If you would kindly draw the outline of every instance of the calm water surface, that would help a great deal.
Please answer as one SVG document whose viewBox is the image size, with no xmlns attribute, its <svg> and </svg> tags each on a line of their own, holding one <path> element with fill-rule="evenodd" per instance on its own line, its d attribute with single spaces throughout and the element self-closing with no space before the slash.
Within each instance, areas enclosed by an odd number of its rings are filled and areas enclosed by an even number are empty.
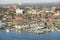
<svg viewBox="0 0 60 40">
<path fill-rule="evenodd" d="M 43 34 L 38 35 L 40 34 L 37 34 L 26 32 L 21 32 L 21 33 L 14 31 L 7 32 L 3 30 L 0 30 L 0 40 L 60 40 L 60 32 L 51 32 Z"/>
</svg>

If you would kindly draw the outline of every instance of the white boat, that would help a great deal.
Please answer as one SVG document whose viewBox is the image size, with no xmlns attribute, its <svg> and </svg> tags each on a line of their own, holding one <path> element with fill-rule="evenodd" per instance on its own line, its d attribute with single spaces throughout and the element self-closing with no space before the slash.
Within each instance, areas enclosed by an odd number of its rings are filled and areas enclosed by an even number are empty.
<svg viewBox="0 0 60 40">
<path fill-rule="evenodd" d="M 10 29 L 13 30 L 15 29 Z"/>
<path fill-rule="evenodd" d="M 9 32 L 9 29 L 6 29 L 6 32 Z"/>
<path fill-rule="evenodd" d="M 60 30 L 56 30 L 59 32 L 60 32 Z"/>
<path fill-rule="evenodd" d="M 52 29 L 51 32 L 54 32 L 54 29 Z"/>
</svg>

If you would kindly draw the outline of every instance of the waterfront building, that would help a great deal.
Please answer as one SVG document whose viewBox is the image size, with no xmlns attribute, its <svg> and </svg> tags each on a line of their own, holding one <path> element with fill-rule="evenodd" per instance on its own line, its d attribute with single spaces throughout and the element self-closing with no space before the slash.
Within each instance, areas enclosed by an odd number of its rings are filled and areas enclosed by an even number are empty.
<svg viewBox="0 0 60 40">
<path fill-rule="evenodd" d="M 56 7 L 52 7 L 51 10 L 54 11 L 55 11 Z"/>
<path fill-rule="evenodd" d="M 18 8 L 16 10 L 16 15 L 20 15 L 24 13 L 22 12 L 25 10 Z"/>
</svg>

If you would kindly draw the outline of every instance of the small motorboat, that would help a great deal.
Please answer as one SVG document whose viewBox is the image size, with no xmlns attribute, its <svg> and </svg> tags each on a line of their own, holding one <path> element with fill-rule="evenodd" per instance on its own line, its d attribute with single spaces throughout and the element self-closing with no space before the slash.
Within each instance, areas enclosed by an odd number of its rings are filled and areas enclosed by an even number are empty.
<svg viewBox="0 0 60 40">
<path fill-rule="evenodd" d="M 9 29 L 6 29 L 6 32 L 9 32 Z"/>
</svg>

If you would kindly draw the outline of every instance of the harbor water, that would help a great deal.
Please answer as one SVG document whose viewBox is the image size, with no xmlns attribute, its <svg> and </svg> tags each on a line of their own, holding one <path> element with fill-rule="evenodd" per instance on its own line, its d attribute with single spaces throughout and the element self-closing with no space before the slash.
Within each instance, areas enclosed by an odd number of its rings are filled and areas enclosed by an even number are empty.
<svg viewBox="0 0 60 40">
<path fill-rule="evenodd" d="M 60 40 L 60 32 L 54 31 L 56 32 L 50 32 L 43 34 L 36 34 L 28 32 L 19 32 L 13 31 L 7 32 L 4 30 L 0 30 L 0 40 Z"/>
</svg>

